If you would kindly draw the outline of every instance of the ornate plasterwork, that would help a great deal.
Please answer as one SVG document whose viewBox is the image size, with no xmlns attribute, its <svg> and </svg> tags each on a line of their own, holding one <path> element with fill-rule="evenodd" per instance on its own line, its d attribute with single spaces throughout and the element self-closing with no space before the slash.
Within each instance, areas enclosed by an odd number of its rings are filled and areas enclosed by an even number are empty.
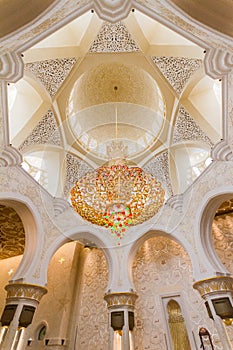
<svg viewBox="0 0 233 350">
<path fill-rule="evenodd" d="M 211 49 L 207 50 L 207 52 L 205 56 L 205 63 L 206 73 L 214 79 L 216 79 L 220 78 L 225 75 L 229 74 L 232 70 L 233 68 L 233 54 L 227 51 L 222 51 L 224 50 L 217 48 L 213 48 L 215 49 Z"/>
<path fill-rule="evenodd" d="M 108 312 L 106 303 L 104 300 L 104 294 L 106 290 L 108 282 L 108 271 L 106 259 L 102 251 L 97 249 L 84 248 L 85 260 L 80 288 L 79 305 L 79 314 L 77 318 L 77 348 L 81 350 L 92 349 L 100 350 L 109 348 L 109 335 Z"/>
<path fill-rule="evenodd" d="M 233 257 L 233 246 L 232 242 L 233 236 L 233 200 L 227 202 L 218 209 L 217 214 L 214 219 L 212 226 L 212 234 L 214 247 L 217 254 L 221 262 L 229 273 L 233 275 L 233 267 L 232 263 Z"/>
<path fill-rule="evenodd" d="M 14 33 L 14 35 L 8 36 L 2 40 L 2 44 L 0 47 L 0 51 L 4 52 L 7 51 L 15 51 L 19 47 L 29 42 L 33 41 L 31 47 L 34 43 L 33 39 L 37 36 L 44 38 L 44 34 L 52 27 L 57 24 L 60 29 L 64 24 L 64 20 L 66 20 L 68 16 L 73 16 L 74 10 L 79 15 L 83 12 L 82 8 L 87 11 L 91 8 L 92 4 L 89 0 L 76 0 L 75 2 L 72 0 L 60 0 L 55 2 L 55 6 L 50 7 L 47 11 L 44 11 L 43 17 L 38 15 L 38 19 L 33 21 L 26 25 L 19 32 L 19 30 Z M 61 22 L 60 27 L 57 23 Z"/>
<path fill-rule="evenodd" d="M 20 31 L 16 31 L 13 36 L 8 36 L 3 40 L 0 49 L 2 52 L 11 51 L 26 45 L 27 48 L 35 43 L 38 36 L 43 38 L 48 34 L 50 28 L 56 25 L 58 29 L 70 20 L 83 13 L 91 9 L 94 4 L 97 13 L 103 17 L 109 17 L 104 20 L 114 21 L 118 21 L 127 16 L 131 6 L 131 1 L 124 0 L 113 1 L 109 0 L 104 1 L 96 0 L 93 5 L 93 1 L 85 0 L 76 1 L 70 0 L 61 0 L 56 2 L 55 6 L 44 13 L 44 16 L 39 16 L 38 20 L 28 24 Z M 187 35 L 197 42 L 202 44 L 206 43 L 206 46 L 211 46 L 232 49 L 232 40 L 229 38 L 217 33 L 213 36 L 213 31 L 207 27 L 194 20 L 181 11 L 175 10 L 171 2 L 164 2 L 164 0 L 136 0 L 134 3 L 134 8 L 148 12 L 153 18 L 160 20 L 163 24 L 167 24 L 170 28 L 175 26 L 181 35 Z"/>
<path fill-rule="evenodd" d="M 132 292 L 124 292 L 126 293 L 120 292 L 122 293 L 111 293 L 105 294 L 104 298 L 107 303 L 108 307 L 109 308 L 125 306 L 129 306 L 134 307 L 135 305 L 136 300 L 138 297 L 136 293 Z"/>
<path fill-rule="evenodd" d="M 222 349 L 214 324 L 208 317 L 206 310 L 204 306 L 204 302 L 196 291 L 192 288 L 193 280 L 192 265 L 187 253 L 180 245 L 168 238 L 160 236 L 156 236 L 147 240 L 139 249 L 134 259 L 133 268 L 133 274 L 134 284 L 138 295 L 138 299 L 135 306 L 135 312 L 136 326 L 134 331 L 135 337 L 135 349 L 144 349 L 163 350 L 167 348 L 165 336 L 168 342 L 168 329 L 165 322 L 168 316 L 166 308 L 166 302 L 176 297 L 177 302 L 182 305 L 183 315 L 185 315 L 185 320 L 198 345 L 198 335 L 199 327 L 205 324 L 211 333 L 214 344 L 218 350 Z"/>
<path fill-rule="evenodd" d="M 47 289 L 44 287 L 37 285 L 28 284 L 24 283 L 13 283 L 6 286 L 5 287 L 5 288 L 7 292 L 7 302 L 11 301 L 12 299 L 16 300 L 17 299 L 30 299 L 39 302 L 43 296 L 43 295 L 47 293 Z"/>
<path fill-rule="evenodd" d="M 214 145 L 213 144 L 209 137 L 203 132 L 199 126 L 185 109 L 182 105 L 178 111 L 176 120 L 174 128 L 173 139 L 173 143 L 180 143 L 180 142 L 189 140 L 190 141 L 203 141 L 212 147 Z"/>
<path fill-rule="evenodd" d="M 180 215 L 183 211 L 184 203 L 184 198 L 182 194 L 180 194 L 170 197 L 166 203 L 169 206 L 173 209 L 175 209 Z"/>
<path fill-rule="evenodd" d="M 150 10 L 151 15 L 161 21 L 161 23 L 172 27 L 175 25 L 178 29 L 179 34 L 186 36 L 187 35 L 192 37 L 194 42 L 200 44 L 200 42 L 205 43 L 207 47 L 214 46 L 212 47 L 227 48 L 231 51 L 233 47 L 231 38 L 222 35 L 222 33 L 218 34 L 216 30 L 213 34 L 213 30 L 204 25 L 201 26 L 200 22 L 193 19 L 180 9 L 177 8 L 171 1 L 157 0 L 136 0 L 135 8 L 142 9 L 146 7 L 148 12 Z"/>
<path fill-rule="evenodd" d="M 39 81 L 43 84 L 49 93 L 52 98 L 55 95 L 67 77 L 76 62 L 76 58 L 63 58 L 61 59 L 55 59 L 40 61 L 39 62 L 27 63 L 25 66 L 25 70 L 30 72 L 34 74 Z"/>
<path fill-rule="evenodd" d="M 87 163 L 83 161 L 79 158 L 69 153 L 67 153 L 66 158 L 66 177 L 64 189 L 64 195 L 66 196 L 68 195 L 70 190 L 74 185 L 76 181 L 83 177 L 89 172 L 93 170 Z"/>
<path fill-rule="evenodd" d="M 112 24 L 108 23 L 104 23 L 100 30 L 89 51 L 89 52 L 93 53 L 104 52 L 131 52 L 140 51 L 139 47 L 131 36 L 126 27 L 123 23 L 119 22 L 120 23 Z"/>
<path fill-rule="evenodd" d="M 74 114 L 81 110 L 86 109 L 91 106 L 95 106 L 101 104 L 115 102 L 134 104 L 147 107 L 157 112 L 162 112 L 164 104 L 158 85 L 144 70 L 133 65 L 132 66 L 115 61 L 114 62 L 102 63 L 84 73 L 78 80 L 73 89 L 71 101 L 74 106 Z M 158 105 L 161 105 L 161 110 L 159 111 Z M 117 90 L 113 89 L 117 85 Z M 77 100 L 76 96 L 80 97 Z"/>
<path fill-rule="evenodd" d="M 5 146 L 4 148 L 0 149 L 0 167 L 5 167 L 19 165 L 21 164 L 23 160 L 22 156 L 19 152 L 18 150 L 11 146 Z"/>
<path fill-rule="evenodd" d="M 29 146 L 36 144 L 51 144 L 61 146 L 62 142 L 61 141 L 61 137 L 60 133 L 54 114 L 52 110 L 48 110 L 48 111 L 44 116 L 42 119 L 23 143 L 19 146 L 19 150 L 22 151 Z"/>
<path fill-rule="evenodd" d="M 215 145 L 211 152 L 211 157 L 213 160 L 228 161 L 233 159 L 233 151 L 231 147 L 226 140 L 222 140 L 215 144 Z"/>
<path fill-rule="evenodd" d="M 143 169 L 147 172 L 150 173 L 161 182 L 169 198 L 173 193 L 170 177 L 169 166 L 168 151 L 166 151 L 162 153 L 155 157 L 144 166 L 143 165 Z"/>
<path fill-rule="evenodd" d="M 4 259 L 23 254 L 25 245 L 25 233 L 24 229 L 23 224 L 19 216 L 13 208 L 4 205 L 0 205 L 0 259 Z"/>
<path fill-rule="evenodd" d="M 180 95 L 184 89 L 190 78 L 202 65 L 202 60 L 198 59 L 194 59 L 182 57 L 152 57 L 153 62 L 156 64 L 164 76 L 168 81 L 175 91 Z"/>
<path fill-rule="evenodd" d="M 4 80 L 8 82 L 15 82 L 20 79 L 23 75 L 23 69 L 24 65 L 23 64 L 22 58 L 18 53 L 10 52 L 12 53 L 8 52 L 6 54 L 1 56 L 0 59 L 0 79 L 4 81 Z"/>
<path fill-rule="evenodd" d="M 198 290 L 201 296 L 203 297 L 206 295 L 210 295 L 217 292 L 233 292 L 233 278 L 231 277 L 222 276 L 219 276 L 211 278 L 204 280 L 198 281 L 194 283 L 193 287 Z"/>
</svg>

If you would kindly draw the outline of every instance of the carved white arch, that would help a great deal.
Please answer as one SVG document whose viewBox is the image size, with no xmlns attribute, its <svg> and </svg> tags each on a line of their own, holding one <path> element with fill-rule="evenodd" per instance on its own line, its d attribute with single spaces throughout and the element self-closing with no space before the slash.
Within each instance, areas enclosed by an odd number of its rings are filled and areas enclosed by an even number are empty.
<svg viewBox="0 0 233 350">
<path fill-rule="evenodd" d="M 217 210 L 222 203 L 228 199 L 232 198 L 233 194 L 233 186 L 223 186 L 213 190 L 209 192 L 203 197 L 202 201 L 197 209 L 197 213 L 194 226 L 195 228 L 194 236 L 196 240 L 197 249 L 201 260 L 203 257 L 207 257 L 210 265 L 211 265 L 211 269 L 206 277 L 210 277 L 218 275 L 224 275 L 228 274 L 224 266 L 221 262 L 216 253 L 212 241 L 212 226 L 213 220 Z"/>
<path fill-rule="evenodd" d="M 142 0 L 116 0 L 118 1 L 105 0 L 101 2 L 101 7 L 99 0 L 72 2 L 63 0 L 58 0 L 33 21 L 29 23 L 15 32 L 2 39 L 2 52 L 6 51 L 12 51 L 21 52 L 25 51 L 38 42 L 78 17 L 94 8 L 100 17 L 111 22 L 116 22 L 120 19 L 126 18 L 131 8 L 137 9 L 146 14 L 192 41 L 204 48 L 215 47 L 232 47 L 232 39 L 222 34 L 213 30 L 202 23 L 195 20 L 169 0 L 155 0 L 142 3 Z"/>
<path fill-rule="evenodd" d="M 40 285 L 46 285 L 47 281 L 47 277 L 48 267 L 51 259 L 57 250 L 65 244 L 73 241 L 84 240 L 95 246 L 100 249 L 103 253 L 106 259 L 108 270 L 109 275 L 108 276 L 108 285 L 107 290 L 111 289 L 112 282 L 113 278 L 113 266 L 118 266 L 117 259 L 114 249 L 108 248 L 107 242 L 103 239 L 101 239 L 97 236 L 96 229 L 90 227 L 86 225 L 72 228 L 68 230 L 58 237 L 53 243 L 47 251 L 43 260 L 40 267 L 41 272 L 40 279 Z"/>
<path fill-rule="evenodd" d="M 146 232 L 134 243 L 129 251 L 128 260 L 128 271 L 132 285 L 134 285 L 132 271 L 133 262 L 135 257 L 138 250 L 143 244 L 144 242 L 153 237 L 161 236 L 166 237 L 174 241 L 184 248 L 184 249 L 188 255 L 191 261 L 193 270 L 193 276 L 196 280 L 196 276 L 198 276 L 199 272 L 199 265 L 198 258 L 193 248 L 189 243 L 183 236 L 179 236 L 178 233 L 169 233 L 165 232 L 162 228 L 152 228 L 154 229 L 147 232 Z"/>
<path fill-rule="evenodd" d="M 18 193 L 6 192 L 2 192 L 0 195 L 0 203 L 4 205 L 8 206 L 14 209 L 17 213 L 21 219 L 24 227 L 25 235 L 25 247 L 22 260 L 18 268 L 11 281 L 12 282 L 18 281 L 30 283 L 32 273 L 40 257 L 43 245 L 44 237 L 44 233 L 42 221 L 40 216 L 38 210 L 29 198 L 22 195 Z"/>
</svg>

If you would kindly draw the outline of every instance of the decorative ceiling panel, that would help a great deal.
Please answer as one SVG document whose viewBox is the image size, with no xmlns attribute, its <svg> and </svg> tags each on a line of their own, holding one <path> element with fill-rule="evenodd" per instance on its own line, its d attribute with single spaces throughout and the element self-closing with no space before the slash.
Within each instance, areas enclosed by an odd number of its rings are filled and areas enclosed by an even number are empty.
<svg viewBox="0 0 233 350">
<path fill-rule="evenodd" d="M 67 77 L 76 62 L 76 58 L 62 58 L 64 59 L 47 60 L 30 63 L 25 65 L 25 70 L 30 72 L 34 74 L 39 81 L 44 85 L 51 97 L 55 95 Z"/>
<path fill-rule="evenodd" d="M 128 31 L 125 25 L 120 22 L 115 24 L 111 24 L 106 22 L 103 25 L 99 33 L 93 43 L 89 51 L 93 53 L 114 52 L 135 52 L 140 51 L 138 46 Z"/>
<path fill-rule="evenodd" d="M 202 59 L 193 59 L 181 57 L 152 57 L 153 62 L 158 66 L 163 75 L 168 81 L 175 91 L 180 95 L 184 89 L 190 78 L 202 65 Z"/>
<path fill-rule="evenodd" d="M 143 168 L 146 172 L 150 173 L 161 182 L 165 190 L 165 191 L 169 198 L 173 193 L 169 172 L 169 166 L 168 151 L 165 151 L 152 159 L 152 160 L 147 163 Z"/>
<path fill-rule="evenodd" d="M 85 162 L 76 156 L 73 155 L 69 153 L 67 153 L 66 158 L 66 177 L 64 189 L 64 196 L 68 196 L 71 188 L 73 187 L 77 180 L 78 180 L 85 176 L 88 172 L 93 171 L 93 168 L 91 167 Z"/>
<path fill-rule="evenodd" d="M 23 224 L 20 218 L 16 212 L 13 208 L 2 205 L 0 205 L 0 259 L 4 259 L 16 256 L 23 254 L 24 250 L 25 242 L 25 234 Z"/>
<path fill-rule="evenodd" d="M 203 141 L 209 145 L 209 146 L 213 146 L 213 144 L 211 140 L 202 130 L 199 126 L 185 109 L 182 105 L 179 109 L 176 120 L 174 129 L 173 138 L 173 144 L 180 143 L 180 142 L 189 140 L 192 141 Z"/>
<path fill-rule="evenodd" d="M 62 142 L 60 133 L 54 114 L 52 110 L 48 110 L 46 114 L 23 143 L 20 145 L 19 150 L 21 151 L 28 147 L 29 146 L 36 144 L 51 144 L 61 146 Z"/>
</svg>

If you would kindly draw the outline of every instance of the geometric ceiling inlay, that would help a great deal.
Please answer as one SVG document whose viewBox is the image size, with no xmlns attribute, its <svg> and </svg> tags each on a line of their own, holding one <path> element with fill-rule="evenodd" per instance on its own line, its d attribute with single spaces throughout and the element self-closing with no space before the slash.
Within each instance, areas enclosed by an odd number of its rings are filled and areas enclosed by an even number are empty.
<svg viewBox="0 0 233 350">
<path fill-rule="evenodd" d="M 89 172 L 93 171 L 93 168 L 87 164 L 87 163 L 76 156 L 73 155 L 67 152 L 66 157 L 66 176 L 64 190 L 64 195 L 65 197 L 69 195 L 70 189 L 73 187 L 77 180 L 79 180 L 83 177 Z"/>
<path fill-rule="evenodd" d="M 188 140 L 197 141 L 203 141 L 212 147 L 214 145 L 213 144 L 210 138 L 203 132 L 199 126 L 185 109 L 182 105 L 179 109 L 175 124 L 173 136 L 173 141 L 172 139 L 173 144 Z"/>
<path fill-rule="evenodd" d="M 200 68 L 202 64 L 202 59 L 193 59 L 181 57 L 152 57 L 153 62 L 156 64 L 164 76 L 168 81 L 175 91 L 180 95 L 186 85 L 192 74 Z"/>
<path fill-rule="evenodd" d="M 23 254 L 25 245 L 25 234 L 23 224 L 19 216 L 13 208 L 2 205 L 0 205 L 0 259 L 4 259 Z"/>
<path fill-rule="evenodd" d="M 21 151 L 27 147 L 36 144 L 51 144 L 61 146 L 62 142 L 61 141 L 61 137 L 60 133 L 59 128 L 57 125 L 56 119 L 52 110 L 48 110 L 46 114 L 33 130 L 31 133 L 23 143 L 19 146 L 19 150 Z"/>
<path fill-rule="evenodd" d="M 136 43 L 128 31 L 125 25 L 120 22 L 115 24 L 105 23 L 101 28 L 99 33 L 93 43 L 89 51 L 94 53 L 103 52 L 136 52 L 140 50 Z"/>
<path fill-rule="evenodd" d="M 173 192 L 170 177 L 169 166 L 168 151 L 166 151 L 162 153 L 155 157 L 144 166 L 143 165 L 143 170 L 149 173 L 150 173 L 161 182 L 164 189 L 168 198 L 173 195 Z"/>
<path fill-rule="evenodd" d="M 32 72 L 40 82 L 44 85 L 51 97 L 55 95 L 58 90 L 61 86 L 73 67 L 76 62 L 76 58 L 64 58 L 60 59 L 53 59 L 36 62 L 30 63 L 25 64 L 25 70 Z"/>
</svg>

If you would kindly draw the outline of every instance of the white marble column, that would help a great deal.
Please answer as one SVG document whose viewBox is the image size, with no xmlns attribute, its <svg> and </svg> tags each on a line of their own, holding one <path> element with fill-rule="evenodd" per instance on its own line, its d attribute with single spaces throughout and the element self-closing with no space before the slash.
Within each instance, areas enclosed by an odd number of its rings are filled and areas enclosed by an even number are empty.
<svg viewBox="0 0 233 350">
<path fill-rule="evenodd" d="M 22 310 L 24 306 L 31 306 L 36 309 L 43 295 L 47 293 L 46 287 L 39 286 L 23 283 L 13 283 L 6 286 L 5 288 L 7 292 L 6 305 L 17 305 L 17 307 L 13 319 L 8 327 L 8 331 L 0 347 L 1 350 L 6 350 L 13 349 L 18 331 L 19 331 L 19 321 Z M 20 350 L 25 348 L 27 343 L 27 328 L 24 328 L 24 333 L 19 345 Z"/>
<path fill-rule="evenodd" d="M 217 276 L 204 280 L 198 281 L 194 283 L 193 287 L 198 290 L 203 299 L 208 303 L 218 334 L 222 344 L 223 350 L 232 350 L 233 348 L 230 341 L 225 327 L 226 327 L 222 319 L 216 312 L 213 302 L 214 299 L 229 298 L 233 310 L 233 301 L 232 297 L 233 293 L 233 278 L 224 276 Z"/>
<path fill-rule="evenodd" d="M 9 126 L 8 106 L 7 87 L 7 83 L 13 83 L 19 80 L 23 75 L 23 69 L 24 65 L 21 56 L 18 54 L 9 52 L 7 54 L 0 56 L 0 166 L 8 166 L 17 165 L 21 164 L 22 158 L 19 152 L 14 148 L 10 145 Z"/>
<path fill-rule="evenodd" d="M 233 54 L 224 50 L 216 48 L 207 50 L 205 58 L 205 68 L 206 72 L 210 77 L 214 79 L 218 79 L 222 81 L 222 138 L 215 146 L 212 152 L 211 157 L 215 160 L 227 161 L 233 159 Z"/>
<path fill-rule="evenodd" d="M 115 293 L 107 293 L 104 298 L 107 302 L 109 313 L 109 328 L 110 340 L 109 344 L 110 344 L 109 350 L 118 350 L 114 348 L 114 341 L 115 333 L 111 325 L 111 312 L 123 312 L 124 316 L 124 324 L 121 331 L 121 347 L 119 350 L 135 350 L 131 347 L 133 342 L 130 341 L 129 312 L 134 312 L 135 302 L 137 298 L 137 294 L 134 292 L 117 292 Z"/>
</svg>

